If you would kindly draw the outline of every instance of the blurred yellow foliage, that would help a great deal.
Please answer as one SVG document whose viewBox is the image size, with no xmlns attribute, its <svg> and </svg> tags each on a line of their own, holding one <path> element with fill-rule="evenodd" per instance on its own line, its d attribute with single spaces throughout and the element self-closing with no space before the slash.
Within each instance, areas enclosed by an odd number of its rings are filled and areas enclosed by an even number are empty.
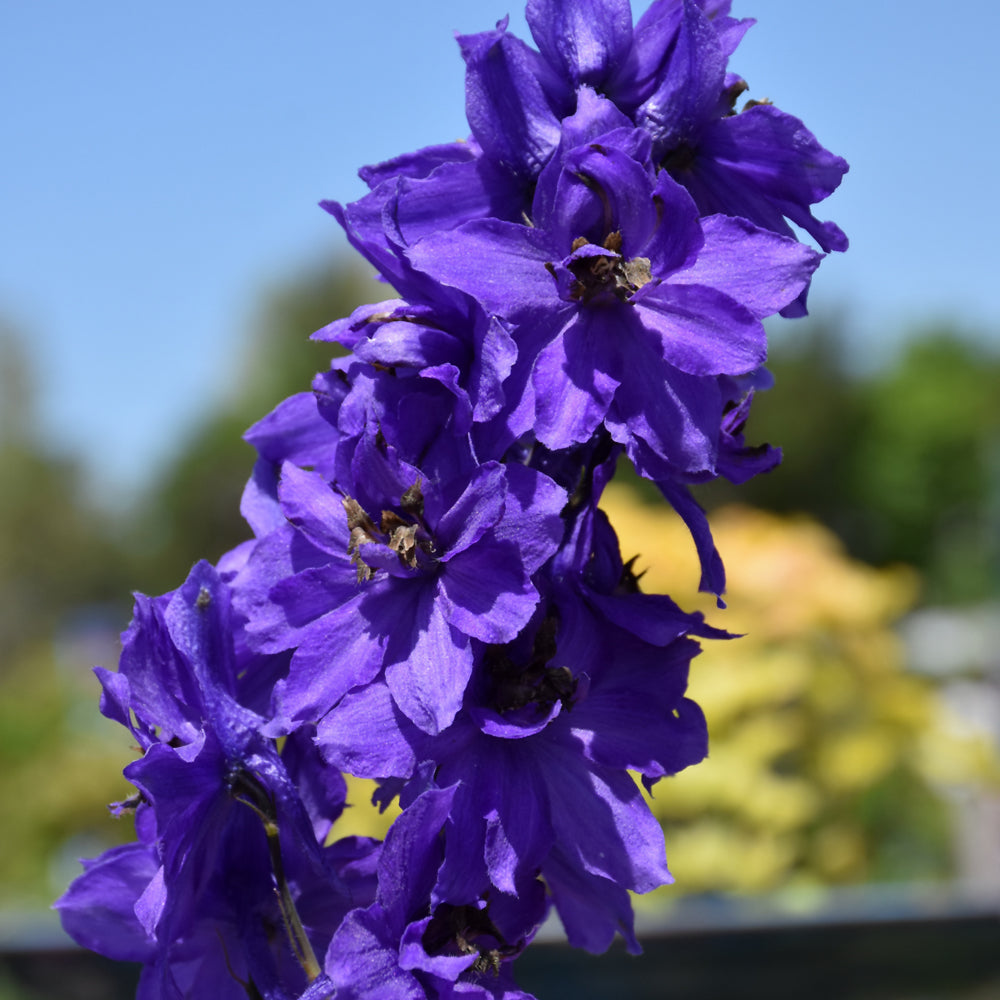
<svg viewBox="0 0 1000 1000">
<path fill-rule="evenodd" d="M 401 811 L 396 798 L 382 814 L 371 800 L 377 786 L 376 781 L 346 775 L 347 789 L 347 797 L 346 808 L 334 825 L 329 837 L 330 841 L 349 836 L 364 836 L 383 839 L 391 824 Z"/>
<path fill-rule="evenodd" d="M 951 728 L 932 684 L 904 670 L 903 649 L 891 626 L 915 602 L 919 580 L 909 568 L 875 569 L 847 558 L 835 536 L 815 522 L 735 507 L 714 514 L 711 527 L 728 571 L 727 610 L 717 609 L 714 598 L 696 592 L 699 570 L 688 530 L 666 506 L 646 504 L 631 489 L 613 483 L 602 501 L 627 559 L 636 554 L 643 591 L 669 593 L 683 608 L 704 610 L 710 623 L 744 636 L 730 641 L 708 641 L 692 666 L 689 694 L 705 709 L 711 737 L 708 760 L 655 787 L 651 805 L 665 827 L 669 861 L 678 882 L 669 892 L 764 890 L 790 884 L 823 884 L 898 877 L 929 877 L 947 874 L 949 837 L 945 806 L 932 782 L 995 782 L 998 763 L 986 741 L 964 738 Z"/>
</svg>

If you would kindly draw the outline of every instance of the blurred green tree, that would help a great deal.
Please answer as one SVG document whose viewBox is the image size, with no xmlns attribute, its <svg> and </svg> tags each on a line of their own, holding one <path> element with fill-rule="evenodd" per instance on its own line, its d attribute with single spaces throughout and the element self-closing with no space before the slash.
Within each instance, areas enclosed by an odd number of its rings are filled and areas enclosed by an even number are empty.
<svg viewBox="0 0 1000 1000">
<path fill-rule="evenodd" d="M 770 441 L 782 445 L 785 460 L 780 467 L 737 488 L 719 481 L 697 491 L 700 501 L 710 509 L 733 500 L 778 512 L 805 511 L 836 531 L 853 556 L 879 566 L 901 561 L 920 568 L 926 584 L 925 602 L 979 601 L 1000 593 L 1000 379 L 1000 355 L 982 342 L 945 328 L 915 332 L 892 364 L 866 375 L 852 374 L 840 324 L 829 319 L 812 322 L 795 341 L 785 340 L 773 351 L 769 365 L 776 379 L 776 390 L 758 395 L 747 428 L 748 442 Z"/>
<path fill-rule="evenodd" d="M 4 804 L 3 850 L 0 854 L 0 896 L 4 907 L 46 905 L 66 881 L 60 874 L 50 878 L 59 848 L 73 839 L 82 853 L 96 853 L 122 834 L 108 822 L 104 802 L 126 795 L 129 788 L 119 772 L 129 758 L 128 740 L 115 735 L 94 710 L 99 687 L 89 673 L 90 655 L 99 644 L 101 657 L 114 655 L 115 629 L 106 623 L 128 618 L 128 561 L 107 514 L 88 497 L 84 470 L 73 460 L 47 446 L 39 434 L 33 381 L 23 340 L 11 329 L 0 326 L 0 549 L 0 799 Z"/>
<path fill-rule="evenodd" d="M 1000 357 L 944 329 L 929 331 L 911 341 L 896 366 L 862 385 L 865 424 L 852 452 L 850 491 L 856 505 L 869 516 L 866 557 L 875 561 L 900 560 L 920 567 L 927 575 L 929 600 L 972 601 L 1000 592 L 1000 528 L 997 505 L 1000 500 Z"/>
<path fill-rule="evenodd" d="M 68 613 L 81 606 L 116 602 L 127 607 L 128 579 L 123 566 L 125 558 L 105 515 L 88 497 L 84 474 L 78 463 L 48 447 L 39 436 L 33 381 L 22 341 L 11 329 L 0 327 L 0 480 L 0 671 L 4 670 L 15 650 L 30 637 L 49 634 Z"/>
</svg>

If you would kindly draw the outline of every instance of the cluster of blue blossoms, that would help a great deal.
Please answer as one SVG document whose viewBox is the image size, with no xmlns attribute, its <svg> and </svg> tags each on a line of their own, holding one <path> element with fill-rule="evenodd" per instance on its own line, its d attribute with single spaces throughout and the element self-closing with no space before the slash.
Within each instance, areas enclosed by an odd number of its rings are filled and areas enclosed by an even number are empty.
<svg viewBox="0 0 1000 1000">
<path fill-rule="evenodd" d="M 841 230 L 811 215 L 848 169 L 796 119 L 766 102 L 740 100 L 746 85 L 726 64 L 752 21 L 731 19 L 727 0 L 656 0 L 634 26 L 628 0 L 528 0 L 527 18 L 537 50 L 507 32 L 506 25 L 458 39 L 465 65 L 469 140 L 422 149 L 361 172 L 371 191 L 354 204 L 323 204 L 399 297 L 363 307 L 313 335 L 350 351 L 246 434 L 259 456 L 240 508 L 255 536 L 213 565 L 198 563 L 180 589 L 157 598 L 138 596 L 117 672 L 99 669 L 103 713 L 129 729 L 142 754 L 123 771 L 138 793 L 112 810 L 134 814 L 137 840 L 91 860 L 58 904 L 65 927 L 78 942 L 114 958 L 142 962 L 141 1000 L 472 997 L 521 998 L 511 966 L 553 908 L 573 946 L 601 952 L 618 932 L 638 952 L 629 897 L 670 882 L 662 833 L 630 771 L 649 788 L 707 755 L 705 717 L 684 692 L 697 638 L 726 636 L 662 595 L 644 593 L 597 501 L 623 454 L 687 523 L 701 560 L 701 588 L 721 595 L 725 576 L 704 516 L 688 488 L 721 475 L 738 483 L 776 464 L 779 451 L 743 442 L 753 391 L 766 387 L 764 317 L 802 315 L 810 279 L 823 254 L 797 240 L 793 224 L 825 252 L 847 247 Z M 344 773 L 377 780 L 376 803 L 403 806 L 385 841 L 331 835 L 346 800 Z"/>
</svg>

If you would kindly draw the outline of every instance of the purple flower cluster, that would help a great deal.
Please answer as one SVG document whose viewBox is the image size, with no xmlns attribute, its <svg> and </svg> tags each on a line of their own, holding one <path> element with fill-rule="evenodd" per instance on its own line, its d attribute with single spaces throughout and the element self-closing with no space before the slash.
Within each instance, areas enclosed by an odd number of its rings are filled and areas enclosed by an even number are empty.
<svg viewBox="0 0 1000 1000">
<path fill-rule="evenodd" d="M 753 392 L 767 385 L 764 317 L 800 314 L 821 253 L 794 239 L 793 223 L 826 251 L 846 248 L 842 232 L 811 214 L 848 169 L 795 119 L 764 102 L 735 107 L 746 86 L 726 64 L 751 22 L 731 19 L 727 0 L 656 0 L 634 27 L 628 0 L 528 0 L 534 50 L 505 27 L 458 39 L 465 62 L 469 140 L 420 150 L 361 172 L 372 190 L 355 204 L 323 204 L 398 296 L 360 309 L 314 334 L 350 351 L 246 434 L 259 456 L 241 505 L 254 537 L 212 566 L 201 562 L 178 590 L 158 598 L 138 597 L 117 673 L 100 670 L 103 713 L 131 730 L 142 756 L 124 770 L 138 794 L 113 808 L 134 813 L 138 840 L 90 862 L 58 904 L 66 928 L 79 942 L 110 956 L 144 963 L 140 999 L 520 997 L 510 967 L 553 908 L 573 945 L 601 952 L 617 932 L 637 952 L 629 895 L 671 882 L 661 831 L 630 772 L 649 787 L 706 756 L 706 721 L 684 692 L 698 637 L 725 637 L 663 595 L 644 594 L 597 502 L 622 456 L 657 486 L 689 526 L 702 561 L 702 589 L 723 593 L 723 566 L 688 486 L 720 476 L 739 482 L 776 464 L 779 451 L 743 442 Z M 403 806 L 384 842 L 332 836 L 345 801 L 344 773 L 377 781 L 376 803 Z"/>
</svg>

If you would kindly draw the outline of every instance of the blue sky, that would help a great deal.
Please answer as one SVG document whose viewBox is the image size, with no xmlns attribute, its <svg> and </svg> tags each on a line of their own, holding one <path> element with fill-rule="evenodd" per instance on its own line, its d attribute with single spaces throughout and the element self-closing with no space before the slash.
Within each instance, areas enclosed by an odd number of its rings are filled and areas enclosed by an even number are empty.
<svg viewBox="0 0 1000 1000">
<path fill-rule="evenodd" d="M 40 430 L 54 446 L 78 454 L 94 468 L 98 492 L 109 499 L 142 480 L 240 375 L 231 365 L 247 336 L 261 292 L 344 245 L 334 221 L 315 205 L 322 197 L 348 201 L 364 192 L 355 169 L 400 152 L 465 136 L 462 65 L 451 32 L 484 30 L 509 10 L 513 31 L 528 37 L 520 12 L 490 0 L 348 4 L 340 0 L 304 0 L 281 6 L 260 0 L 136 4 L 133 0 L 39 0 L 5 4 L 0 15 L 0 120 L 5 148 L 0 163 L 0 317 L 25 337 L 38 383 Z M 1000 228 L 1000 156 L 993 71 L 1000 8 L 983 0 L 944 10 L 939 4 L 882 0 L 734 0 L 734 14 L 759 20 L 729 64 L 751 84 L 750 96 L 767 98 L 803 119 L 825 145 L 850 160 L 852 173 L 817 214 L 837 221 L 852 237 L 851 251 L 825 261 L 814 283 L 813 309 L 846 312 L 861 363 L 885 358 L 906 328 L 946 315 L 1000 345 L 1000 284 L 995 236 Z"/>
</svg>

